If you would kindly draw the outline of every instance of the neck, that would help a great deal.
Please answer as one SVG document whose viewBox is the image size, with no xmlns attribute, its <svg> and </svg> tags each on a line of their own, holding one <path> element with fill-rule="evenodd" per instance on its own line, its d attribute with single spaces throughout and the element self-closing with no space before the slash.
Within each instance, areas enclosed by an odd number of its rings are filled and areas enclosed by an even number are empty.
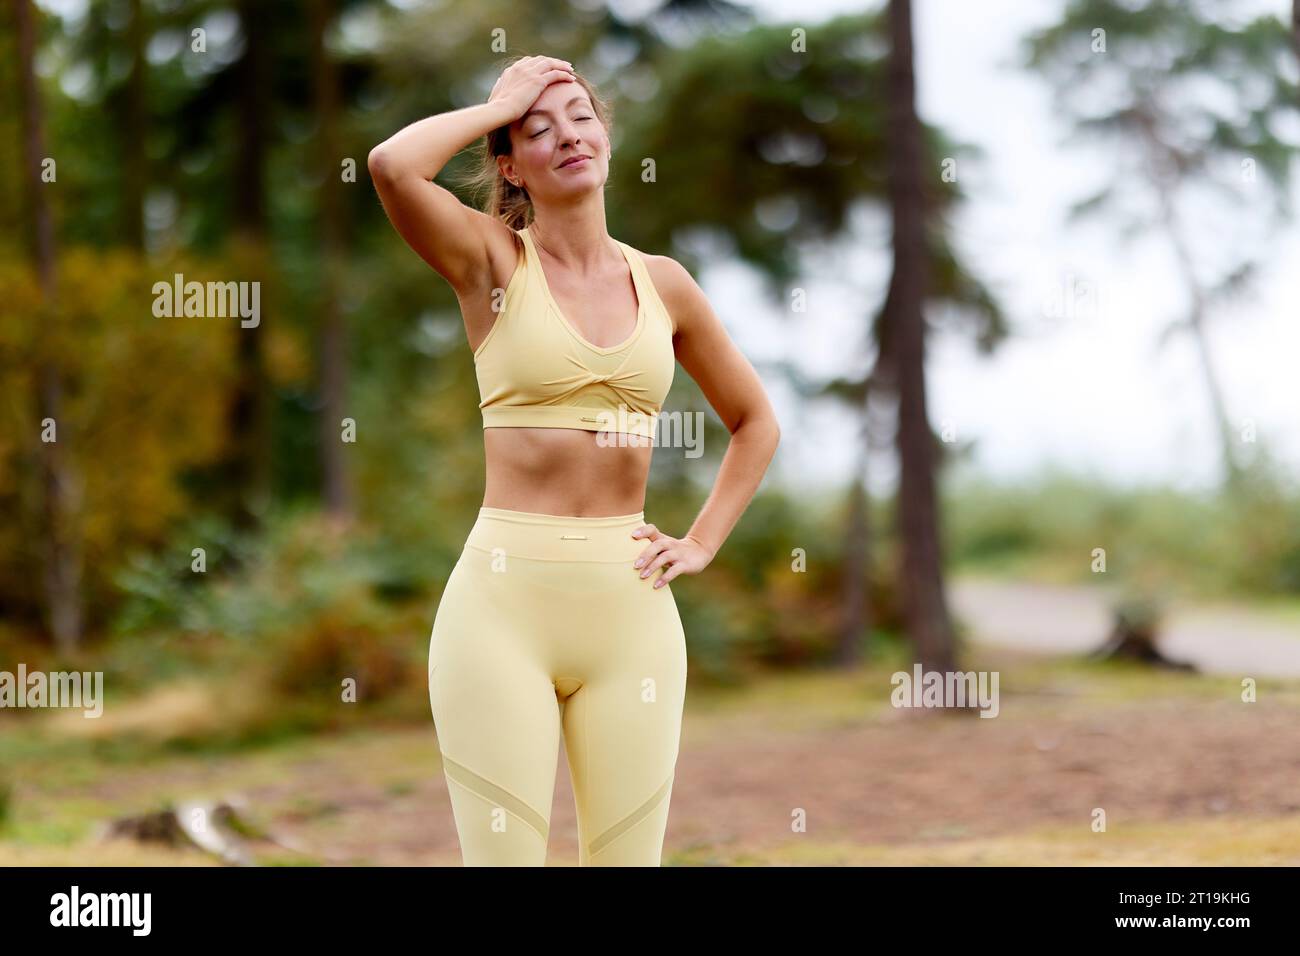
<svg viewBox="0 0 1300 956">
<path fill-rule="evenodd" d="M 539 206 L 535 208 L 534 219 L 529 231 L 535 242 L 551 257 L 576 272 L 582 273 L 596 270 L 610 261 L 611 252 L 617 253 L 607 229 L 603 196 L 598 193 L 578 204 L 562 206 Z"/>
</svg>

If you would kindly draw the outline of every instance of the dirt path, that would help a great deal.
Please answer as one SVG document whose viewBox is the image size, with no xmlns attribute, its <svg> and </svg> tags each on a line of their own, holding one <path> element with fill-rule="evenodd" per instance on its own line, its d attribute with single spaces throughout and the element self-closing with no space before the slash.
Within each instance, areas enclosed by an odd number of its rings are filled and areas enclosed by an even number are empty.
<svg viewBox="0 0 1300 956">
<path fill-rule="evenodd" d="M 841 843 L 920 843 L 1006 834 L 1046 824 L 1063 824 L 1088 834 L 1094 807 L 1104 808 L 1111 834 L 1137 823 L 1233 814 L 1272 816 L 1300 813 L 1300 721 L 1297 712 L 1231 702 L 1194 706 L 1174 701 L 1089 716 L 1055 714 L 1032 702 L 1008 719 L 948 718 L 898 711 L 856 725 L 790 732 L 736 718 L 687 730 L 678 767 L 666 851 L 750 852 L 808 839 Z M 330 761 L 299 774 L 287 791 L 329 793 L 339 809 L 327 827 L 312 819 L 281 823 L 298 839 L 341 860 L 364 859 L 373 863 L 459 862 L 445 785 L 435 776 L 395 799 L 378 792 L 363 779 L 339 779 L 343 769 Z M 577 858 L 577 830 L 567 766 L 561 759 L 553 808 L 550 859 L 560 866 Z M 797 807 L 807 812 L 808 834 L 791 833 L 791 818 Z M 275 798 L 278 786 L 253 798 Z"/>
<path fill-rule="evenodd" d="M 1110 628 L 1106 591 L 1099 588 L 1043 585 L 969 578 L 956 580 L 951 589 L 952 608 L 969 624 L 976 642 L 1051 653 L 1083 653 L 1102 644 Z M 1174 609 L 1167 619 L 1160 647 L 1170 658 L 1193 662 L 1203 673 L 1300 678 L 1300 623 L 1246 607 L 1209 605 Z"/>
<path fill-rule="evenodd" d="M 664 862 L 841 862 L 866 857 L 881 862 L 1123 862 L 1300 863 L 1300 684 L 1268 677 L 1300 673 L 1300 639 L 1283 619 L 1227 608 L 1185 610 L 1172 619 L 1165 649 L 1232 679 L 1074 665 L 1041 656 L 1041 652 L 1089 650 L 1107 627 L 1103 597 L 1089 591 L 959 580 L 953 603 L 976 633 L 968 667 L 1002 672 L 999 714 L 994 720 L 891 708 L 889 669 L 881 663 L 852 672 L 775 674 L 732 693 L 690 686 Z M 74 776 L 15 775 L 14 805 L 33 831 L 74 833 L 85 821 L 155 808 L 162 800 L 235 795 L 246 800 L 252 818 L 282 836 L 312 863 L 365 865 L 460 865 L 460 855 L 432 724 L 294 741 L 262 752 L 180 756 L 142 765 L 89 765 Z M 575 865 L 578 833 L 564 752 L 560 751 L 551 817 L 550 865 Z M 64 862 L 118 859 L 123 849 L 67 844 Z M 1241 702 L 1239 677 L 1260 676 L 1258 702 Z M 0 864 L 32 850 L 0 844 Z M 1097 807 L 1106 813 L 1106 833 L 1090 829 Z M 794 833 L 791 819 L 802 810 L 808 831 Z M 273 851 L 263 862 L 291 861 Z"/>
<path fill-rule="evenodd" d="M 1243 704 L 1228 684 L 1222 694 L 1103 700 L 1070 677 L 1038 686 L 1012 681 L 1002 687 L 1001 714 L 995 719 L 945 716 L 878 705 L 887 691 L 878 672 L 860 706 L 844 693 L 854 677 L 825 677 L 822 698 L 846 697 L 849 708 L 822 713 L 803 699 L 688 714 L 675 783 L 665 862 L 767 861 L 825 846 L 851 849 L 874 846 L 904 854 L 943 852 L 959 840 L 1006 838 L 1053 826 L 1061 836 L 1042 841 L 1044 855 L 1070 840 L 1104 861 L 1120 852 L 1134 832 L 1171 823 L 1285 821 L 1288 835 L 1264 842 L 1275 861 L 1300 862 L 1300 699 L 1266 687 L 1259 703 Z M 288 750 L 233 757 L 184 758 L 145 768 L 123 769 L 77 792 L 30 794 L 31 799 L 91 801 L 114 805 L 153 805 L 165 795 L 240 793 L 259 820 L 290 840 L 318 863 L 375 865 L 460 865 L 453 819 L 430 728 L 411 728 L 312 742 Z M 550 865 L 574 865 L 577 856 L 576 823 L 567 765 L 560 757 L 551 824 Z M 1156 857 L 1190 849 L 1186 836 L 1164 836 L 1148 851 Z M 1095 807 L 1106 810 L 1107 833 L 1095 834 L 1090 828 Z M 1228 847 L 1226 862 L 1260 862 L 1247 851 Z M 792 833 L 792 813 L 806 812 L 807 833 Z"/>
</svg>

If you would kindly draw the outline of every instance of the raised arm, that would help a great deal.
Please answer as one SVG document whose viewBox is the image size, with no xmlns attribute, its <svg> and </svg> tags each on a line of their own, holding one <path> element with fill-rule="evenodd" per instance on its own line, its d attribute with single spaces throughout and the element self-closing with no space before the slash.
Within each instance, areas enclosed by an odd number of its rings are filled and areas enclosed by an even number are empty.
<svg viewBox="0 0 1300 956">
<path fill-rule="evenodd" d="M 514 240 L 505 224 L 462 203 L 453 193 L 432 181 L 454 155 L 475 140 L 519 118 L 550 83 L 572 79 L 571 65 L 553 57 L 533 56 L 521 59 L 504 70 L 486 103 L 431 116 L 408 125 L 372 149 L 368 156 L 368 170 L 388 217 L 407 244 L 450 283 L 458 294 L 465 294 L 490 283 L 492 248 L 506 249 L 513 262 Z"/>
</svg>

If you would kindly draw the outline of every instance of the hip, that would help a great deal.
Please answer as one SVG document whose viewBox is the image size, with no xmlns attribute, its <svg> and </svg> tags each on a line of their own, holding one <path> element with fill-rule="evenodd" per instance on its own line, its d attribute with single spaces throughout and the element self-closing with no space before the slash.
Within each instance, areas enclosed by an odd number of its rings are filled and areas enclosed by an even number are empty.
<svg viewBox="0 0 1300 956">
<path fill-rule="evenodd" d="M 461 653 L 490 656 L 498 660 L 515 659 L 521 654 L 548 669 L 572 670 L 571 677 L 611 666 L 672 662 L 674 667 L 684 666 L 685 646 L 683 626 L 670 585 L 652 587 L 663 568 L 643 579 L 634 564 L 647 543 L 631 533 L 646 523 L 644 513 L 595 517 L 574 517 L 482 507 L 443 592 L 434 624 L 435 655 Z"/>
</svg>

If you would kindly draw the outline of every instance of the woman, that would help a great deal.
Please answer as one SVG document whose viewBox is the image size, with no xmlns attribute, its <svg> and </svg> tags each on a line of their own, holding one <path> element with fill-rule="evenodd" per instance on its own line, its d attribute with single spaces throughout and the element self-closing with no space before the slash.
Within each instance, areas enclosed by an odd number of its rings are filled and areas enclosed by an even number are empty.
<svg viewBox="0 0 1300 956">
<path fill-rule="evenodd" d="M 390 221 L 409 245 L 451 284 L 458 296 L 480 386 L 487 476 L 483 504 L 440 601 L 429 644 L 430 702 L 465 865 L 543 865 L 545 859 L 559 738 L 563 732 L 577 806 L 582 865 L 659 865 L 679 743 L 686 678 L 685 637 L 668 581 L 706 568 L 752 498 L 778 444 L 778 425 L 755 370 L 738 351 L 688 271 L 668 256 L 647 256 L 607 235 L 604 201 L 610 151 L 608 107 L 564 59 L 529 55 L 506 67 L 486 103 L 419 120 L 372 149 L 368 167 Z M 644 521 L 644 499 L 657 416 L 672 379 L 676 359 L 696 381 L 732 435 L 714 490 L 689 531 L 679 539 Z M 494 187 L 488 214 L 471 209 L 432 180 L 458 150 L 486 135 L 484 165 Z"/>
</svg>

